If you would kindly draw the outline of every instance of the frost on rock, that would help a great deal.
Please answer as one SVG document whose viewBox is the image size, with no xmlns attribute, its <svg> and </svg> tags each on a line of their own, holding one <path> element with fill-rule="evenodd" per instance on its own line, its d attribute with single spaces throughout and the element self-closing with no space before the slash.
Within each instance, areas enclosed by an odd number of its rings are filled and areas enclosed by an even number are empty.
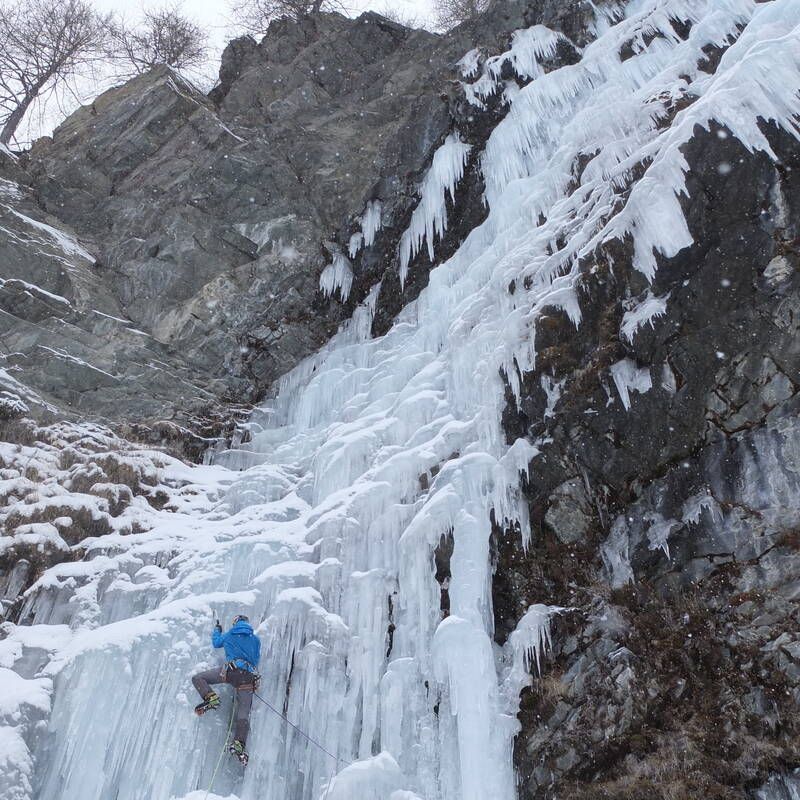
<svg viewBox="0 0 800 800">
<path fill-rule="evenodd" d="M 76 255 L 94 264 L 96 259 L 84 248 L 80 245 L 74 237 L 45 223 L 33 219 L 12 208 L 7 207 L 12 214 L 24 222 L 28 226 L 44 233 L 48 238 L 52 242 L 67 255 Z"/>
<path fill-rule="evenodd" d="M 648 524 L 647 534 L 650 550 L 661 549 L 666 557 L 670 559 L 669 538 L 672 533 L 683 527 L 682 523 L 673 519 L 665 519 L 660 513 L 654 512 L 646 515 L 645 520 Z"/>
<path fill-rule="evenodd" d="M 404 285 L 409 264 L 426 242 L 429 258 L 434 261 L 434 240 L 443 236 L 447 228 L 447 193 L 454 201 L 456 184 L 461 180 L 471 146 L 462 142 L 457 132 L 449 135 L 445 141 L 434 154 L 431 166 L 425 176 L 420 191 L 420 201 L 413 213 L 409 227 L 403 234 L 400 241 L 400 282 Z"/>
<path fill-rule="evenodd" d="M 706 511 L 710 520 L 718 522 L 722 520 L 722 511 L 716 499 L 710 494 L 703 492 L 699 492 L 686 500 L 683 505 L 682 512 L 682 521 L 689 524 L 695 525 L 699 523 L 704 511 Z"/>
<path fill-rule="evenodd" d="M 563 381 L 559 382 L 555 382 L 550 376 L 542 375 L 540 382 L 541 387 L 545 393 L 547 401 L 545 410 L 543 415 L 545 419 L 554 416 L 556 406 L 561 396 L 561 389 L 563 385 Z"/>
</svg>

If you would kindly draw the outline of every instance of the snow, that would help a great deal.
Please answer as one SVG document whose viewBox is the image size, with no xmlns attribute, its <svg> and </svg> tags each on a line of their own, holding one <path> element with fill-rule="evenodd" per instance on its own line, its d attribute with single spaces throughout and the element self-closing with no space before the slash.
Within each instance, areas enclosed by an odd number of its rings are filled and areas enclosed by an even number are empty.
<svg viewBox="0 0 800 800">
<path fill-rule="evenodd" d="M 42 345 L 36 345 L 39 349 L 51 354 L 57 358 L 64 361 L 90 370 L 98 373 L 116 382 L 118 378 L 110 373 L 62 350 Z"/>
<path fill-rule="evenodd" d="M 26 680 L 10 669 L 0 667 L 0 717 L 5 718 L 20 716 L 20 706 L 27 705 L 44 712 L 49 711 L 50 704 L 49 681 L 42 679 Z"/>
<path fill-rule="evenodd" d="M 434 240 L 443 236 L 447 228 L 446 196 L 448 192 L 452 201 L 455 197 L 455 188 L 462 177 L 471 146 L 462 142 L 457 132 L 449 135 L 433 156 L 432 163 L 423 180 L 420 191 L 420 200 L 412 215 L 409 226 L 402 236 L 400 242 L 400 282 L 404 285 L 409 264 L 426 241 L 429 258 L 434 261 Z"/>
<path fill-rule="evenodd" d="M 92 308 L 91 312 L 98 315 L 111 320 L 122 323 L 124 325 L 129 326 L 131 323 L 131 321 L 102 312 Z"/>
<path fill-rule="evenodd" d="M 19 279 L 11 278 L 13 279 L 0 279 L 0 287 L 10 285 L 12 288 L 18 286 L 22 287 L 28 291 L 37 294 L 59 303 L 71 306 L 70 302 L 62 296 L 50 292 L 38 286 Z"/>
<path fill-rule="evenodd" d="M 18 546 L 35 547 L 39 552 L 43 552 L 48 545 L 55 550 L 69 551 L 69 547 L 60 535 L 56 527 L 48 523 L 33 523 L 17 527 L 11 536 L 0 537 L 0 556 L 5 555 L 7 550 L 11 550 Z"/>
<path fill-rule="evenodd" d="M 19 185 L 14 182 L 4 178 L 0 178 L 0 198 L 7 200 L 17 200 L 22 199 L 23 193 Z M 0 152 L 8 153 L 8 151 L 2 149 L 3 145 L 0 145 Z"/>
<path fill-rule="evenodd" d="M 86 260 L 93 264 L 95 263 L 95 258 L 79 244 L 74 237 L 45 223 L 33 219 L 19 212 L 12 208 L 7 207 L 12 214 L 20 219 L 27 225 L 45 233 L 65 254 L 72 256 L 77 256 Z"/>
<path fill-rule="evenodd" d="M 449 259 L 431 269 L 428 284 L 381 338 L 369 337 L 378 285 L 326 346 L 287 374 L 250 420 L 251 441 L 211 453 L 208 467 L 190 467 L 149 451 L 126 452 L 122 464 L 167 503 L 155 509 L 142 492 L 113 520 L 112 531 L 80 543 L 87 559 L 53 566 L 24 594 L 23 615 L 32 626 L 4 626 L 0 663 L 26 680 L 52 681 L 52 712 L 30 705 L 31 724 L 47 721 L 36 738 L 26 722 L 0 728 L 0 754 L 13 753 L 16 800 L 57 797 L 61 800 L 170 800 L 204 793 L 224 741 L 231 694 L 225 687 L 222 714 L 198 720 L 190 674 L 221 662 L 207 642 L 212 623 L 246 609 L 264 643 L 262 696 L 290 721 L 255 703 L 248 770 L 224 760 L 213 788 L 218 796 L 265 800 L 378 797 L 388 800 L 513 800 L 517 792 L 512 757 L 520 690 L 546 667 L 552 615 L 565 611 L 540 602 L 529 609 L 502 648 L 493 639 L 491 523 L 517 527 L 522 547 L 532 535 L 520 482 L 538 449 L 523 438 L 509 445 L 499 422 L 506 405 L 504 374 L 518 400 L 521 375 L 536 366 L 536 320 L 558 309 L 579 326 L 581 267 L 609 237 L 631 237 L 641 274 L 654 278 L 658 253 L 668 256 L 691 242 L 678 198 L 685 189 L 682 146 L 699 126 L 719 119 L 750 147 L 768 152 L 757 119 L 773 119 L 796 136 L 800 0 L 697 2 L 635 0 L 621 14 L 598 12 L 597 37 L 574 64 L 544 74 L 537 61 L 555 45 L 546 30 L 517 34 L 508 57 L 533 80 L 506 92 L 511 111 L 495 128 L 480 161 L 486 183 L 487 218 Z M 401 278 L 424 243 L 432 260 L 470 148 L 453 132 L 436 152 L 401 246 Z M 57 514 L 66 493 L 104 515 L 103 498 L 69 490 L 58 455 L 69 447 L 50 443 L 2 453 L 19 491 L 28 491 L 23 464 L 30 457 L 41 475 L 39 494 L 17 504 Z M 653 385 L 649 369 L 623 358 L 609 372 L 624 408 Z M 625 518 L 618 518 L 602 553 L 616 586 L 631 579 Z M 125 445 L 99 429 L 80 430 L 88 470 Z M 442 619 L 434 553 L 443 537 L 451 542 L 450 615 Z M 345 254 L 334 254 L 321 279 L 322 291 L 348 296 L 353 270 Z M 649 546 L 669 553 L 669 538 L 685 520 L 649 518 Z M 697 68 L 704 46 L 736 39 L 713 76 Z M 630 337 L 657 316 L 650 293 L 628 318 Z M 694 21 L 688 40 L 679 40 L 669 22 L 671 16 Z M 547 379 L 547 414 L 557 414 L 559 385 Z M 701 498 L 682 511 L 688 521 L 713 508 Z M 32 769 L 28 744 L 34 747 L 36 789 L 25 788 Z M 468 75 L 478 75 L 479 55 L 464 62 Z M 620 48 L 634 41 L 633 56 L 621 62 Z M 114 482 L 93 477 L 91 487 Z"/>
</svg>

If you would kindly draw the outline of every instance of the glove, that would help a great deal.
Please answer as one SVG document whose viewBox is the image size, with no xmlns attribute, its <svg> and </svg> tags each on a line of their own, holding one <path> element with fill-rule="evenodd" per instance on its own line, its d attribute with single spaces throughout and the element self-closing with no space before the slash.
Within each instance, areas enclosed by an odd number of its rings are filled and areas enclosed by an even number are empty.
<svg viewBox="0 0 800 800">
<path fill-rule="evenodd" d="M 221 624 L 219 620 L 216 620 L 215 625 L 215 629 L 220 632 L 222 632 L 222 628 Z"/>
</svg>

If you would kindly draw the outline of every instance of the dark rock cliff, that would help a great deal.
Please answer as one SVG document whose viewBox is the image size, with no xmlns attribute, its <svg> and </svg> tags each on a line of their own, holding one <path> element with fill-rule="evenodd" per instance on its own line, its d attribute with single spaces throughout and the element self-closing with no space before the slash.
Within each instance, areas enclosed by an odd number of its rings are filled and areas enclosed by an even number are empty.
<svg viewBox="0 0 800 800">
<path fill-rule="evenodd" d="M 62 410 L 116 422 L 173 420 L 202 434 L 214 430 L 208 419 L 222 402 L 249 403 L 263 395 L 274 380 L 323 343 L 384 272 L 396 272 L 393 232 L 403 228 L 416 201 L 416 189 L 433 153 L 455 123 L 448 103 L 457 60 L 475 44 L 495 51 L 525 22 L 526 5 L 514 6 L 444 36 L 409 30 L 369 12 L 355 20 L 324 14 L 299 22 L 277 21 L 261 44 L 247 38 L 236 40 L 224 52 L 219 84 L 207 98 L 167 68 L 158 68 L 98 97 L 16 161 L 0 155 L 0 172 L 16 185 L 13 204 L 5 202 L 0 254 L 6 295 L 37 261 L 33 283 L 62 301 L 38 293 L 25 304 L 6 301 L 3 333 L 18 379 Z M 381 202 L 384 236 L 359 256 L 351 297 L 326 299 L 319 290 L 319 275 L 335 253 L 347 250 L 349 236 L 370 200 Z M 44 247 L 29 248 L 31 232 L 40 222 L 65 230 L 82 243 L 80 251 L 37 230 Z M 395 313 L 404 300 L 392 298 Z"/>
<path fill-rule="evenodd" d="M 498 639 L 502 641 L 531 602 L 554 602 L 568 609 L 559 620 L 553 661 L 524 696 L 516 752 L 523 798 L 555 798 L 567 789 L 574 798 L 743 798 L 763 783 L 770 772 L 796 766 L 800 759 L 800 645 L 797 641 L 800 570 L 798 489 L 800 354 L 800 149 L 795 139 L 764 125 L 778 160 L 750 153 L 722 130 L 698 131 L 684 152 L 689 166 L 684 212 L 696 244 L 661 264 L 651 287 L 631 268 L 631 248 L 617 245 L 586 264 L 581 302 L 584 318 L 578 332 L 565 316 L 551 314 L 539 324 L 540 358 L 536 371 L 526 376 L 522 407 L 509 403 L 505 423 L 511 438 L 523 432 L 542 443 L 543 456 L 533 461 L 528 493 L 535 529 L 531 549 L 521 553 L 516 537 L 498 533 L 494 592 Z M 624 312 L 648 295 L 669 296 L 669 310 L 629 341 L 619 333 Z M 624 361 L 652 376 L 652 389 L 622 402 L 610 367 Z M 543 377 L 560 386 L 560 397 L 548 414 Z"/>
</svg>

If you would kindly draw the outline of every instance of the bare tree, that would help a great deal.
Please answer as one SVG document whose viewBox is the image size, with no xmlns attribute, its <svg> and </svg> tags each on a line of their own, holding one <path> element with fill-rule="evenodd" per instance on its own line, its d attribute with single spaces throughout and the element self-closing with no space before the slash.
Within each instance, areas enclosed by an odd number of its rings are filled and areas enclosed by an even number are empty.
<svg viewBox="0 0 800 800">
<path fill-rule="evenodd" d="M 0 0 L 0 143 L 6 145 L 11 142 L 28 111 L 36 101 L 60 90 L 68 90 L 70 82 L 81 69 L 100 57 L 105 20 L 97 15 L 86 0 Z"/>
<path fill-rule="evenodd" d="M 448 30 L 462 23 L 472 19 L 487 10 L 491 0 L 433 0 L 434 15 L 438 28 Z"/>
<path fill-rule="evenodd" d="M 418 13 L 408 7 L 398 6 L 391 6 L 386 2 L 377 12 L 383 17 L 404 27 L 411 29 L 424 29 L 426 26 L 426 20 Z"/>
<path fill-rule="evenodd" d="M 266 33 L 270 22 L 276 19 L 288 17 L 298 19 L 322 12 L 335 12 L 346 13 L 347 9 L 342 0 L 229 0 L 230 7 L 234 23 L 254 35 L 262 35 Z"/>
<path fill-rule="evenodd" d="M 120 77 L 127 77 L 145 72 L 159 64 L 165 64 L 182 71 L 191 71 L 201 68 L 207 60 L 207 34 L 191 20 L 182 14 L 178 3 L 144 11 L 139 24 L 131 25 L 123 17 L 113 18 L 108 22 L 107 53 L 110 61 L 117 67 Z"/>
</svg>

